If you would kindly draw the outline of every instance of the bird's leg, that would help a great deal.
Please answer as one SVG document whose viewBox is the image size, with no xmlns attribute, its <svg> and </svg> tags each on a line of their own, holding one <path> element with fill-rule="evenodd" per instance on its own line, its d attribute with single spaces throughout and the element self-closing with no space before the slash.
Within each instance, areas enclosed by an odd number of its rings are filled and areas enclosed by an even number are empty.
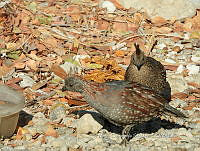
<svg viewBox="0 0 200 151">
<path fill-rule="evenodd" d="M 125 147 L 127 143 L 127 139 L 131 136 L 128 135 L 130 135 L 130 131 L 133 126 L 134 125 L 129 125 L 125 126 L 125 127 L 122 131 L 122 140 L 121 144 L 125 145 Z"/>
</svg>

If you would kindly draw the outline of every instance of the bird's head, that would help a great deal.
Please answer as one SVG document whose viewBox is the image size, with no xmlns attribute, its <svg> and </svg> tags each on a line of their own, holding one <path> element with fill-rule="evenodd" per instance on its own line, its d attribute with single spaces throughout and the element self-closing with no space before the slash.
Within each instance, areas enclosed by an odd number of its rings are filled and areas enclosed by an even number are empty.
<svg viewBox="0 0 200 151">
<path fill-rule="evenodd" d="M 79 77 L 73 76 L 75 77 L 69 77 L 65 79 L 65 84 L 63 88 L 62 87 L 62 91 L 66 91 L 65 90 L 69 91 L 78 92 L 82 93 L 84 89 L 84 81 Z"/>
<path fill-rule="evenodd" d="M 146 60 L 146 56 L 145 56 L 143 51 L 140 49 L 138 44 L 134 44 L 134 45 L 136 49 L 136 50 L 132 56 L 131 59 L 131 63 L 135 65 L 139 71 L 141 68 L 144 64 Z"/>
</svg>

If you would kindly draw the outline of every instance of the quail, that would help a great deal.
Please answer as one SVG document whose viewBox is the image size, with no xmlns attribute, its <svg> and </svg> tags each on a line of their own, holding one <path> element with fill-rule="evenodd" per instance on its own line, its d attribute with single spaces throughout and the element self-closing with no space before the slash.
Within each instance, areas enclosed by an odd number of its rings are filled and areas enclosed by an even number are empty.
<svg viewBox="0 0 200 151">
<path fill-rule="evenodd" d="M 140 49 L 138 44 L 134 44 L 136 49 L 136 51 L 132 54 L 130 64 L 127 69 L 125 75 L 124 79 L 128 81 L 131 81 L 139 83 L 148 87 L 152 89 L 158 93 L 162 96 L 167 100 L 170 101 L 171 99 L 171 88 L 167 80 L 166 79 L 166 71 L 163 65 L 158 61 L 151 57 L 145 56 L 143 51 Z"/>
<path fill-rule="evenodd" d="M 114 81 L 103 83 L 97 83 L 85 80 L 78 76 L 72 76 L 74 77 L 69 77 L 65 79 L 65 84 L 62 90 L 65 91 L 65 90 L 69 91 L 80 92 L 83 96 L 86 102 L 92 107 L 100 113 L 105 118 L 112 123 L 118 126 L 123 126 L 122 136 L 127 136 L 132 126 L 134 126 L 140 123 L 148 121 L 154 117 L 156 117 L 165 113 L 169 113 L 174 116 L 183 117 L 187 117 L 183 113 L 169 105 L 165 98 L 156 93 L 155 91 L 148 87 L 142 85 L 135 82 L 123 81 Z"/>
</svg>

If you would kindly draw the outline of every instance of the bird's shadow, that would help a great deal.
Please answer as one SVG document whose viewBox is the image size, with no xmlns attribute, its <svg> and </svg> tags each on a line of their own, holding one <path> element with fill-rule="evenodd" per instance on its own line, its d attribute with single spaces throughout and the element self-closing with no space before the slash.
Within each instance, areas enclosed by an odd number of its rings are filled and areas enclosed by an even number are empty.
<svg viewBox="0 0 200 151">
<path fill-rule="evenodd" d="M 24 111 L 20 111 L 19 116 L 18 122 L 17 126 L 19 127 L 23 127 L 28 124 L 28 122 L 32 120 L 33 116 L 34 115 L 28 114 L 28 113 Z"/>
<path fill-rule="evenodd" d="M 129 139 L 130 139 L 136 135 L 140 133 L 144 133 L 149 134 L 157 132 L 158 130 L 162 128 L 167 129 L 188 128 L 182 125 L 176 124 L 176 123 L 165 120 L 161 120 L 160 118 L 154 118 L 149 121 L 136 125 L 131 129 Z M 122 133 L 123 127 L 119 126 L 117 126 L 111 123 L 106 119 L 102 116 L 101 115 L 100 113 L 91 111 L 84 111 L 80 110 L 82 111 L 77 111 L 73 113 L 80 116 L 80 117 L 87 113 L 92 115 L 92 116 L 96 121 L 102 125 L 103 125 L 103 129 L 105 129 L 110 132 L 118 134 L 120 134 Z"/>
</svg>

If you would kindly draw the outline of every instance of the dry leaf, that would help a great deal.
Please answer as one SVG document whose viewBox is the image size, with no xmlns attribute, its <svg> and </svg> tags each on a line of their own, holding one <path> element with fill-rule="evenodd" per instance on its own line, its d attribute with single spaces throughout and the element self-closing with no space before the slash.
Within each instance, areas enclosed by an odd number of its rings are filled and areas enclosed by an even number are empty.
<svg viewBox="0 0 200 151">
<path fill-rule="evenodd" d="M 63 79 L 65 79 L 67 77 L 67 73 L 65 72 L 63 68 L 62 68 L 58 65 L 52 65 L 51 70 L 53 73 Z"/>
<path fill-rule="evenodd" d="M 179 92 L 174 94 L 173 93 L 172 98 L 185 99 L 188 97 L 188 94 L 181 92 Z"/>
<path fill-rule="evenodd" d="M 154 17 L 151 19 L 152 23 L 156 25 L 157 26 L 161 26 L 165 24 L 167 24 L 167 20 L 162 17 L 158 16 Z"/>
<path fill-rule="evenodd" d="M 48 128 L 45 132 L 45 136 L 50 136 L 58 138 L 57 137 L 59 136 L 56 130 L 50 125 L 48 125 Z"/>
<path fill-rule="evenodd" d="M 101 20 L 97 21 L 97 29 L 102 30 L 108 30 L 110 25 L 110 23 L 104 20 Z"/>
<path fill-rule="evenodd" d="M 164 27 L 156 28 L 157 27 L 153 28 L 155 32 L 165 34 L 166 34 L 170 33 L 174 30 L 168 27 Z"/>
<path fill-rule="evenodd" d="M 115 53 L 116 56 L 120 57 L 124 57 L 125 53 L 125 51 L 120 50 L 116 50 Z"/>
<path fill-rule="evenodd" d="M 41 81 L 39 82 L 38 82 L 32 86 L 33 91 L 34 90 L 37 90 L 46 85 L 47 83 L 47 81 Z"/>
</svg>

